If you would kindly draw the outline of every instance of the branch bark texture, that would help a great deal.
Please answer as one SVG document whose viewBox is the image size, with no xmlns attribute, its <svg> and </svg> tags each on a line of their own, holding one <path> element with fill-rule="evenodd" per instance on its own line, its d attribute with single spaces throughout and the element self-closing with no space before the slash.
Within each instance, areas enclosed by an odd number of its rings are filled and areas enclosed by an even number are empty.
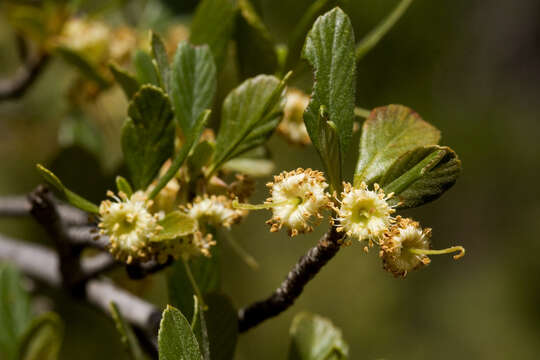
<svg viewBox="0 0 540 360">
<path fill-rule="evenodd" d="M 320 270 L 329 260 L 335 256 L 339 249 L 342 236 L 332 227 L 319 241 L 317 245 L 309 250 L 298 262 L 288 274 L 286 278 L 276 290 L 266 299 L 259 301 L 239 310 L 238 314 L 239 328 L 239 332 L 244 332 L 272 317 L 276 316 L 290 307 L 302 292 L 305 286 Z"/>
<path fill-rule="evenodd" d="M 29 88 L 37 79 L 49 61 L 49 55 L 44 53 L 38 53 L 23 60 L 25 61 L 17 70 L 11 78 L 0 80 L 0 100 L 16 99 L 24 95 Z"/>
</svg>

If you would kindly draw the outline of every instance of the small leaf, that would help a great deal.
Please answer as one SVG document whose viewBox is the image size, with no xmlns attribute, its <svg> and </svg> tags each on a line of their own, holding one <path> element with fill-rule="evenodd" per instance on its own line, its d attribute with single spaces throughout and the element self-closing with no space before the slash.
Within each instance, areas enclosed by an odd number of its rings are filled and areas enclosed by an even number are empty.
<svg viewBox="0 0 540 360">
<path fill-rule="evenodd" d="M 381 185 L 386 193 L 394 192 L 394 196 L 390 199 L 390 203 L 397 205 L 397 208 L 407 208 L 416 207 L 428 202 L 432 201 L 438 198 L 456 182 L 461 170 L 461 162 L 454 151 L 448 147 L 432 146 L 420 147 L 406 153 L 396 160 L 381 179 Z"/>
<path fill-rule="evenodd" d="M 200 352 L 198 343 L 196 338 L 192 331 L 189 323 L 180 311 L 168 305 L 163 314 L 158 336 L 159 350 L 159 360 L 202 360 L 202 356 Z"/>
<path fill-rule="evenodd" d="M 99 213 L 99 209 L 98 206 L 87 200 L 75 193 L 66 188 L 56 175 L 42 165 L 38 164 L 37 163 L 36 167 L 40 174 L 48 183 L 54 187 L 62 194 L 63 194 L 67 201 L 74 206 L 84 211 L 91 213 Z"/>
<path fill-rule="evenodd" d="M 208 309 L 204 314 L 210 345 L 211 360 L 232 360 L 234 356 L 238 335 L 238 327 L 237 312 L 229 297 L 225 295 L 217 293 L 207 294 L 205 299 Z"/>
<path fill-rule="evenodd" d="M 122 192 L 126 194 L 129 199 L 132 196 L 133 192 L 132 188 L 128 181 L 123 177 L 121 176 L 117 176 L 115 182 L 116 180 L 116 184 L 118 192 Z"/>
<path fill-rule="evenodd" d="M 218 68 L 221 68 L 226 57 L 228 44 L 231 38 L 234 28 L 236 9 L 236 0 L 203 0 L 198 7 L 193 18 L 191 29 L 190 42 L 195 45 L 200 45 L 207 44 L 210 48 Z"/>
<path fill-rule="evenodd" d="M 214 153 L 215 149 L 215 144 L 208 141 L 200 141 L 194 148 L 192 154 L 188 157 L 187 162 L 189 169 L 189 173 L 194 177 L 201 173 L 203 167 L 207 165 L 211 159 Z"/>
<path fill-rule="evenodd" d="M 93 64 L 81 54 L 73 50 L 63 46 L 59 46 L 55 48 L 55 52 L 65 61 L 71 65 L 77 68 L 78 71 L 89 79 L 94 81 L 102 88 L 106 88 L 111 85 L 108 80 L 101 74 L 97 67 Z"/>
<path fill-rule="evenodd" d="M 163 219 L 159 221 L 159 225 L 164 228 L 151 240 L 156 241 L 168 240 L 173 239 L 191 234 L 197 230 L 198 226 L 197 221 L 190 216 L 180 211 L 172 211 L 166 215 Z"/>
<path fill-rule="evenodd" d="M 141 89 L 136 93 L 129 105 L 128 112 L 128 118 L 125 123 L 122 132 L 122 147 L 125 161 L 131 176 L 135 189 L 145 189 L 153 180 L 164 162 L 172 155 L 174 148 L 175 129 L 172 109 L 168 97 L 160 88 L 150 85 L 143 85 Z"/>
<path fill-rule="evenodd" d="M 18 351 L 17 345 L 21 336 L 26 330 L 30 324 L 31 320 L 30 298 L 27 292 L 23 289 L 22 284 L 23 280 L 18 270 L 14 267 L 5 263 L 0 263 L 0 354 L 7 360 L 16 360 Z"/>
<path fill-rule="evenodd" d="M 346 342 L 345 342 L 339 329 L 333 325 L 331 321 L 323 317 L 317 315 L 306 313 L 299 313 L 294 318 L 290 329 L 291 341 L 289 352 L 288 360 L 343 360 L 347 359 L 349 350 Z"/>
<path fill-rule="evenodd" d="M 420 118 L 418 114 L 411 109 L 401 105 L 389 105 L 374 109 L 364 123 L 360 143 L 360 154 L 354 178 L 354 183 L 356 187 L 362 182 L 369 184 L 376 182 L 398 158 L 407 152 L 421 146 L 436 145 L 440 138 L 440 132 L 434 127 Z"/>
<path fill-rule="evenodd" d="M 235 34 L 240 72 L 243 79 L 254 76 L 258 74 L 271 74 L 275 73 L 278 63 L 277 55 L 273 38 L 252 5 L 249 0 L 238 0 L 239 11 L 240 9 Z"/>
<path fill-rule="evenodd" d="M 34 319 L 30 327 L 23 337 L 20 347 L 20 351 L 19 360 L 54 360 L 58 359 L 60 349 L 62 342 L 64 326 L 60 318 L 54 313 L 45 313 L 38 318 Z"/>
<path fill-rule="evenodd" d="M 134 333 L 131 327 L 125 320 L 121 314 L 117 306 L 114 302 L 110 302 L 110 308 L 111 314 L 114 321 L 117 329 L 120 334 L 122 342 L 131 359 L 134 360 L 145 360 L 146 358 Z"/>
<path fill-rule="evenodd" d="M 181 310 L 188 318 L 192 318 L 194 305 L 193 300 L 194 290 L 185 269 L 184 265 L 181 261 L 177 261 L 172 266 L 167 278 L 168 282 L 169 303 Z M 217 247 L 215 245 L 211 250 L 211 257 L 200 256 L 189 260 L 189 267 L 205 301 L 205 295 L 209 293 L 218 291 L 220 287 L 220 281 L 219 256 Z"/>
<path fill-rule="evenodd" d="M 302 53 L 302 57 L 308 60 L 314 70 L 315 81 L 310 102 L 304 113 L 304 119 L 308 132 L 313 143 L 320 155 L 332 186 L 336 190 L 341 189 L 342 177 L 342 168 L 352 135 L 352 128 L 354 116 L 355 84 L 354 31 L 348 17 L 340 8 L 336 8 L 317 19 L 307 37 Z"/>
<path fill-rule="evenodd" d="M 121 68 L 117 65 L 113 63 L 109 63 L 109 68 L 114 77 L 116 81 L 122 89 L 128 100 L 132 98 L 134 94 L 138 91 L 140 85 L 135 76 L 127 71 L 126 69 Z"/>
<path fill-rule="evenodd" d="M 137 81 L 142 85 L 147 84 L 158 86 L 160 85 L 160 83 L 156 67 L 153 62 L 151 56 L 146 52 L 142 50 L 137 50 L 134 55 L 134 62 Z"/>
<path fill-rule="evenodd" d="M 160 79 L 161 87 L 168 91 L 170 75 L 170 69 L 168 57 L 165 45 L 161 37 L 157 33 L 153 32 L 151 34 L 151 42 L 152 54 L 157 66 L 158 71 Z"/>
<path fill-rule="evenodd" d="M 260 75 L 244 82 L 230 93 L 226 98 L 223 104 L 221 122 L 216 141 L 216 149 L 210 170 L 208 175 L 214 172 L 225 162 L 249 150 L 261 145 L 268 139 L 281 119 L 284 103 L 284 96 L 283 91 L 287 77 L 281 81 L 274 76 Z"/>
<path fill-rule="evenodd" d="M 171 98 L 177 120 L 186 137 L 190 137 L 197 123 L 197 120 L 205 110 L 211 108 L 216 90 L 217 85 L 216 74 L 216 69 L 211 51 L 207 45 L 194 47 L 185 42 L 181 42 L 178 46 L 173 61 L 173 65 L 172 74 L 169 85 Z"/>
</svg>

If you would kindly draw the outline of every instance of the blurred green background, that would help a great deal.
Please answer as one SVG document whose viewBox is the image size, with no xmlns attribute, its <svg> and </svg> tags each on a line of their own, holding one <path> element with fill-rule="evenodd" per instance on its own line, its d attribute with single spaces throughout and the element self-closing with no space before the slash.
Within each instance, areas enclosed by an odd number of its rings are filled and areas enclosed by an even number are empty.
<svg viewBox="0 0 540 360">
<path fill-rule="evenodd" d="M 453 147 L 460 156 L 465 170 L 455 186 L 442 199 L 407 213 L 433 229 L 433 244 L 437 249 L 460 243 L 467 248 L 467 256 L 456 262 L 450 256 L 433 258 L 432 265 L 399 281 L 383 271 L 375 250 L 366 255 L 359 244 L 343 249 L 307 287 L 295 305 L 279 317 L 266 322 L 240 337 L 236 359 L 286 359 L 289 327 L 293 315 L 304 309 L 328 317 L 342 330 L 351 350 L 351 359 L 480 359 L 537 358 L 540 351 L 540 260 L 540 238 L 536 232 L 540 217 L 539 194 L 534 185 L 539 183 L 540 121 L 536 107 L 540 105 L 540 1 L 459 0 L 449 1 L 415 0 L 407 13 L 383 41 L 358 64 L 357 104 L 365 109 L 397 102 L 411 107 L 442 131 L 443 143 Z M 55 60 L 23 100 L 0 103 L 0 194 L 26 193 L 40 182 L 33 165 L 37 162 L 49 163 L 72 188 L 93 199 L 100 199 L 109 186 L 115 148 L 107 137 L 104 144 L 94 145 L 110 163 L 101 164 L 80 148 L 64 149 L 71 142 L 57 133 L 66 116 L 65 92 L 74 71 Z M 242 225 L 233 228 L 233 234 L 260 263 L 260 270 L 249 269 L 227 245 L 222 248 L 224 289 L 240 307 L 266 296 L 279 284 L 293 264 L 325 231 L 324 224 L 313 234 L 289 239 L 285 233 L 270 234 L 263 222 L 269 214 L 255 211 Z M 112 323 L 105 316 L 56 292 L 45 291 L 66 323 L 66 335 L 61 359 L 125 359 Z M 284 42 L 310 1 L 261 0 L 254 1 L 277 40 Z M 367 32 L 398 2 L 394 0 L 352 0 L 343 6 L 352 20 L 358 40 Z M 321 166 L 314 148 L 291 148 L 277 135 L 269 142 L 278 170 Z M 23 239 L 48 243 L 44 232 L 30 220 L 0 220 L 0 232 Z M 11 75 L 17 66 L 13 35 L 3 19 L 0 25 L 0 76 Z M 126 104 L 113 90 L 111 100 L 96 104 L 95 115 L 113 123 L 121 121 Z M 162 278 L 156 276 L 141 284 L 125 282 L 130 290 L 151 295 L 152 300 L 163 305 L 166 294 Z M 186 11 L 192 2 L 172 2 L 171 11 Z M 254 201 L 265 199 L 264 179 L 260 179 Z M 355 148 L 348 162 L 352 168 L 358 152 Z"/>
</svg>

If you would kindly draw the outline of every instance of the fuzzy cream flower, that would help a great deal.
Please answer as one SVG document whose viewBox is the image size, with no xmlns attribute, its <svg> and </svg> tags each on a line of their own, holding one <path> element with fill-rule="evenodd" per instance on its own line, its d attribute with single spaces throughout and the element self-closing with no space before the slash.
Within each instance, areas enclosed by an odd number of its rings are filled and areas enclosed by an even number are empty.
<svg viewBox="0 0 540 360">
<path fill-rule="evenodd" d="M 99 209 L 100 221 L 98 226 L 101 234 L 109 236 L 109 250 L 116 259 L 130 263 L 135 259 L 143 261 L 149 260 L 152 254 L 152 248 L 150 244 L 151 239 L 159 232 L 161 228 L 158 224 L 158 214 L 152 215 L 148 209 L 153 203 L 147 199 L 145 194 L 141 191 L 136 192 L 129 199 L 122 191 L 116 196 L 110 191 L 106 194 L 114 200 L 112 201 L 107 199 L 101 202 Z"/>
<path fill-rule="evenodd" d="M 342 192 L 341 207 L 334 209 L 338 215 L 336 219 L 338 221 L 337 232 L 345 232 L 347 236 L 360 240 L 360 241 L 367 240 L 371 243 L 378 240 L 392 223 L 392 214 L 395 210 L 386 202 L 392 195 L 385 195 L 382 189 L 376 183 L 373 190 L 369 190 L 366 184 L 363 182 L 359 188 L 354 188 L 349 183 L 344 183 L 344 191 Z"/>
<path fill-rule="evenodd" d="M 135 31 L 130 28 L 126 26 L 122 26 L 113 30 L 111 35 L 109 39 L 109 52 L 110 60 L 114 61 L 118 63 L 124 63 L 130 59 L 131 55 L 136 48 L 138 39 Z"/>
<path fill-rule="evenodd" d="M 429 228 L 422 229 L 419 224 L 411 219 L 398 216 L 395 222 L 390 229 L 385 232 L 380 243 L 381 249 L 379 254 L 383 261 L 383 268 L 398 277 L 405 277 L 409 271 L 418 269 L 430 263 L 430 259 L 427 255 L 437 255 L 448 254 L 458 252 L 452 258 L 459 259 L 465 255 L 465 249 L 461 246 L 455 246 L 439 250 L 430 249 L 431 229 Z"/>
<path fill-rule="evenodd" d="M 402 218 L 398 216 L 395 224 L 383 235 L 381 243 L 381 249 L 379 254 L 383 261 L 383 268 L 398 277 L 405 277 L 408 272 L 429 264 L 430 260 L 428 256 L 414 251 L 421 250 L 430 250 L 431 228 L 422 229 L 418 223 L 408 218 Z"/>
<path fill-rule="evenodd" d="M 294 236 L 300 233 L 309 232 L 313 230 L 313 220 L 321 221 L 322 217 L 320 211 L 329 205 L 329 197 L 326 192 L 327 184 L 322 172 L 309 169 L 305 170 L 300 168 L 296 170 L 288 172 L 283 172 L 279 175 L 274 177 L 274 182 L 266 184 L 270 189 L 271 197 L 267 199 L 267 204 L 271 205 L 273 216 L 267 223 L 271 225 L 271 232 L 277 231 L 285 225 L 289 230 L 289 235 Z"/>
<path fill-rule="evenodd" d="M 203 197 L 197 197 L 194 202 L 187 205 L 184 209 L 191 217 L 199 221 L 199 223 L 207 223 L 214 226 L 223 226 L 228 228 L 239 220 L 242 212 L 232 209 L 231 200 L 222 195 L 218 196 L 214 195 L 209 196 L 205 194 Z"/>
<path fill-rule="evenodd" d="M 69 48 L 74 51 L 82 53 L 94 63 L 99 63 L 108 55 L 109 45 L 110 29 L 103 23 L 97 21 L 80 18 L 72 18 L 66 22 L 58 40 L 59 44 Z"/>
<path fill-rule="evenodd" d="M 289 88 L 286 94 L 287 101 L 284 110 L 284 115 L 282 120 L 278 126 L 277 132 L 285 138 L 290 144 L 307 145 L 311 143 L 310 138 L 303 120 L 303 114 L 309 103 L 309 96 L 297 89 Z"/>
</svg>

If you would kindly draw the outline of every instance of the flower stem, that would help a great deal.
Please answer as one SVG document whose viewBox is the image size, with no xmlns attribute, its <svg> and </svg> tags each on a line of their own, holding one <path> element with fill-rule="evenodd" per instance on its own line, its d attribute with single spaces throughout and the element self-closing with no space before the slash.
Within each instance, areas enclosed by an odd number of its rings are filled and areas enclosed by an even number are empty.
<svg viewBox="0 0 540 360">
<path fill-rule="evenodd" d="M 357 116 L 365 119 L 368 118 L 371 112 L 372 111 L 356 106 L 354 110 L 354 114 Z"/>
<path fill-rule="evenodd" d="M 401 0 L 401 2 L 373 29 L 360 41 L 356 47 L 355 55 L 357 62 L 375 46 L 386 34 L 395 24 L 405 12 L 412 2 L 412 0 Z"/>
<path fill-rule="evenodd" d="M 230 231 L 226 230 L 222 232 L 224 236 L 230 244 L 232 248 L 243 261 L 251 268 L 255 270 L 259 268 L 259 265 L 256 259 L 244 249 L 240 243 L 231 235 Z"/>
<path fill-rule="evenodd" d="M 464 256 L 466 251 L 464 247 L 462 246 L 455 246 L 448 248 L 439 250 L 425 249 L 420 249 L 412 248 L 408 249 L 409 252 L 413 254 L 422 255 L 436 255 L 447 254 L 455 252 L 460 252 L 452 257 L 455 259 L 458 259 Z"/>
<path fill-rule="evenodd" d="M 203 310 L 207 310 L 208 308 L 204 301 L 202 294 L 195 280 L 190 267 L 187 260 L 183 258 L 182 257 L 182 261 L 184 265 L 188 278 L 194 290 L 194 291 L 200 302 L 201 307 Z"/>
<path fill-rule="evenodd" d="M 275 203 L 271 203 L 255 204 L 239 203 L 237 199 L 233 200 L 232 207 L 236 209 L 249 210 L 253 210 L 272 209 L 270 208 L 286 205 L 288 204 L 293 205 L 299 205 L 303 200 L 299 197 L 287 200 L 282 202 Z"/>
</svg>

